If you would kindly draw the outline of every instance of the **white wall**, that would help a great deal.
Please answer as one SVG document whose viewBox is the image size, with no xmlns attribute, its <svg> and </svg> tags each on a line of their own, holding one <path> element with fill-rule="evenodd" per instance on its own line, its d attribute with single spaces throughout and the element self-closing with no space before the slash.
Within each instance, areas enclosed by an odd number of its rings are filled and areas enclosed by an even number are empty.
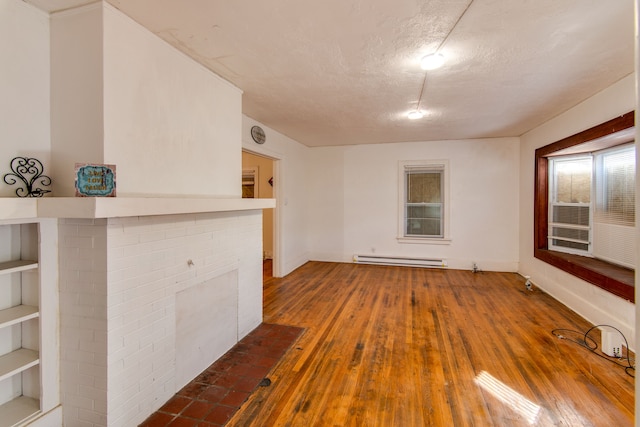
<svg viewBox="0 0 640 427">
<path fill-rule="evenodd" d="M 280 263 L 279 275 L 284 276 L 310 259 L 325 261 L 350 262 L 354 253 L 397 254 L 446 258 L 451 268 L 470 269 L 475 261 L 483 270 L 514 271 L 518 269 L 518 184 L 519 151 L 518 138 L 471 140 L 308 148 L 248 117 L 243 118 L 243 149 L 277 159 L 275 176 L 276 184 L 276 263 Z M 402 244 L 397 241 L 398 215 L 398 161 L 412 159 L 446 159 L 450 160 L 451 224 L 451 245 Z M 260 125 L 267 135 L 267 143 L 258 146 L 250 137 L 250 127 Z"/>
<path fill-rule="evenodd" d="M 242 148 L 249 151 L 274 159 L 274 195 L 276 199 L 274 241 L 274 276 L 283 277 L 309 260 L 309 248 L 308 237 L 310 228 L 308 214 L 310 200 L 316 197 L 310 190 L 310 149 L 282 134 L 277 132 L 246 116 L 243 116 L 242 127 Z M 250 130 L 253 125 L 260 125 L 266 133 L 266 142 L 260 146 L 251 139 Z"/>
<path fill-rule="evenodd" d="M 105 162 L 117 164 L 118 190 L 119 194 L 154 194 L 201 195 L 221 197 L 241 197 L 241 91 L 163 41 L 109 5 L 105 5 Z"/>
<path fill-rule="evenodd" d="M 635 309 L 633 304 L 547 264 L 533 257 L 533 235 L 534 177 L 535 149 L 589 128 L 635 109 L 635 75 L 630 75 L 559 116 L 528 132 L 521 137 L 520 173 L 520 268 L 519 272 L 524 275 L 530 275 L 536 285 L 594 324 L 609 324 L 621 330 L 633 346 L 635 326 Z"/>
<path fill-rule="evenodd" d="M 0 144 L 0 197 L 13 197 L 18 185 L 8 186 L 1 177 L 10 171 L 9 164 L 12 158 L 19 156 L 34 157 L 43 162 L 46 175 L 51 173 L 50 150 L 50 106 L 49 21 L 47 14 L 21 1 L 13 0 L 0 0 L 0 79 L 0 134 L 3 140 Z"/>
<path fill-rule="evenodd" d="M 119 196 L 158 195 L 241 197 L 241 91 L 186 56 L 106 3 L 99 3 L 52 15 L 53 148 L 57 196 L 74 196 L 73 170 L 75 162 L 93 162 L 115 164 L 117 173 L 117 191 Z"/>
<path fill-rule="evenodd" d="M 312 252 L 311 258 L 315 260 L 334 261 L 338 262 L 351 261 L 351 257 L 345 252 L 345 236 L 347 224 L 345 224 L 345 193 L 346 189 L 345 176 L 345 162 L 344 147 L 334 147 L 316 148 L 312 150 L 312 159 L 308 171 L 310 177 L 308 191 L 313 196 L 309 198 L 309 225 L 307 232 Z"/>
<path fill-rule="evenodd" d="M 404 255 L 446 258 L 450 268 L 471 269 L 474 261 L 483 270 L 516 271 L 518 263 L 518 169 L 519 147 L 517 138 L 490 139 L 383 144 L 320 148 L 312 148 L 311 187 L 313 194 L 311 203 L 310 224 L 312 260 L 350 261 L 354 254 Z M 419 244 L 398 242 L 398 208 L 399 198 L 398 169 L 400 160 L 431 160 L 444 159 L 449 160 L 451 244 Z"/>
<path fill-rule="evenodd" d="M 104 163 L 103 83 L 102 7 L 98 2 L 89 6 L 56 14 L 51 17 L 51 145 L 53 190 L 55 196 L 74 196 L 74 163 L 81 162 Z"/>
</svg>

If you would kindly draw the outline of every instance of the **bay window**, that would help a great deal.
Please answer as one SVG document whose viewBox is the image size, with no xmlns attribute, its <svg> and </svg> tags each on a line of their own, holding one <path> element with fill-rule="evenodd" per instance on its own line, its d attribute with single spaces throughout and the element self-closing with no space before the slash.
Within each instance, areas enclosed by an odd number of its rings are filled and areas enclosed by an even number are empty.
<svg viewBox="0 0 640 427">
<path fill-rule="evenodd" d="M 635 264 L 635 142 L 634 113 L 630 112 L 602 124 L 543 147 L 538 148 L 535 153 L 534 250 L 534 257 L 630 301 L 635 301 L 634 282 Z"/>
<path fill-rule="evenodd" d="M 549 202 L 548 249 L 598 258 L 633 269 L 635 256 L 634 239 L 635 207 L 635 148 L 633 144 L 626 145 L 585 154 L 553 157 L 549 158 Z"/>
</svg>

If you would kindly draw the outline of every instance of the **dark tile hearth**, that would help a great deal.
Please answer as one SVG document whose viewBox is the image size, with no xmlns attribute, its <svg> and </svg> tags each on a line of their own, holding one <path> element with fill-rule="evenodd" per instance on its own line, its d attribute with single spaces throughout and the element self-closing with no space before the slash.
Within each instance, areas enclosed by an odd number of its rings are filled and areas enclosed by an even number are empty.
<svg viewBox="0 0 640 427">
<path fill-rule="evenodd" d="M 240 341 L 230 350 L 177 393 L 156 412 L 143 422 L 139 427 L 209 427 L 225 425 L 256 388 L 270 384 L 269 380 L 265 378 L 275 365 L 302 333 L 303 328 L 272 324 L 262 324 Z"/>
</svg>

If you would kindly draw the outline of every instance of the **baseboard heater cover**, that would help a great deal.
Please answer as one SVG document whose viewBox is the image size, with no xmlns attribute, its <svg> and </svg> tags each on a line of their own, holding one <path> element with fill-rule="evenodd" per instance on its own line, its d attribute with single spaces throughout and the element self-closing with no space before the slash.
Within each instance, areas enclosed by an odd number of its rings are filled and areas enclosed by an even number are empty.
<svg viewBox="0 0 640 427">
<path fill-rule="evenodd" d="M 427 258 L 416 257 L 394 256 L 368 255 L 363 255 L 357 254 L 353 256 L 353 262 L 361 264 L 372 264 L 396 266 L 426 267 L 432 267 L 443 268 L 447 267 L 447 262 L 445 259 Z"/>
</svg>

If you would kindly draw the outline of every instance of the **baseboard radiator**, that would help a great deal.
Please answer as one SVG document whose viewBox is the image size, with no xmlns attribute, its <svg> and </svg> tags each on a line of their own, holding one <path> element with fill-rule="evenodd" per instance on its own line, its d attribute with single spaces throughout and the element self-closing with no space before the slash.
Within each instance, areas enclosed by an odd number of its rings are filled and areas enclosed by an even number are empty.
<svg viewBox="0 0 640 427">
<path fill-rule="evenodd" d="M 447 267 L 447 262 L 445 259 L 427 258 L 415 257 L 395 256 L 365 255 L 357 254 L 353 256 L 353 262 L 361 264 L 372 264 L 396 266 L 405 266 L 431 268 L 443 268 Z"/>
</svg>

